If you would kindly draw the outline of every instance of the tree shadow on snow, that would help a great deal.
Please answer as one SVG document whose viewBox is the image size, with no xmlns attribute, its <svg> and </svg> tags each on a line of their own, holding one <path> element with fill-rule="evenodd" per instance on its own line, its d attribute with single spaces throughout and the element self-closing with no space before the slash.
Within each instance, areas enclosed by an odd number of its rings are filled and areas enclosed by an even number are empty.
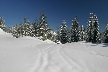
<svg viewBox="0 0 108 72">
<path fill-rule="evenodd" d="M 91 46 L 96 46 L 102 43 L 92 43 Z"/>
<path fill-rule="evenodd" d="M 108 43 L 103 43 L 103 46 L 101 47 L 108 47 Z"/>
</svg>

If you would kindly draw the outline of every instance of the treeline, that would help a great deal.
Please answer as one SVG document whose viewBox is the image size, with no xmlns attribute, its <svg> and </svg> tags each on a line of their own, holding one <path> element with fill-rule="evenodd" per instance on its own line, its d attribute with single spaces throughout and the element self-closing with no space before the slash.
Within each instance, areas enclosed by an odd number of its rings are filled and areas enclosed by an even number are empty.
<svg viewBox="0 0 108 72">
<path fill-rule="evenodd" d="M 40 20 L 36 20 L 31 24 L 30 25 L 29 19 L 25 18 L 24 19 L 24 23 L 22 23 L 18 25 L 16 24 L 15 26 L 7 28 L 5 27 L 5 23 L 2 17 L 0 17 L 0 28 L 2 28 L 5 32 L 10 33 L 14 36 L 13 37 L 19 38 L 20 37 L 26 36 L 37 37 L 42 37 L 42 40 L 46 40 L 48 39 L 54 42 L 58 43 L 60 41 L 62 44 L 74 42 L 83 41 L 95 43 L 108 43 L 108 23 L 106 26 L 104 32 L 100 32 L 99 28 L 99 24 L 98 20 L 97 15 L 95 15 L 92 13 L 90 13 L 89 19 L 87 23 L 88 23 L 87 28 L 84 28 L 82 24 L 82 26 L 79 26 L 78 18 L 76 16 L 72 21 L 72 23 L 70 28 L 67 28 L 66 23 L 66 22 L 64 19 L 63 22 L 60 26 L 60 28 L 56 31 L 58 32 L 55 32 L 50 28 L 48 26 L 46 18 L 47 18 L 44 13 L 42 13 L 39 19 Z"/>
<path fill-rule="evenodd" d="M 42 13 L 39 19 L 40 20 L 36 20 L 31 24 L 28 18 L 24 18 L 24 23 L 17 24 L 11 27 L 6 28 L 5 25 L 4 21 L 2 17 L 0 19 L 1 20 L 0 23 L 1 27 L 0 25 L 1 30 L 2 28 L 5 32 L 10 33 L 11 33 L 13 37 L 17 38 L 25 36 L 37 37 L 41 37 L 41 38 L 43 41 L 48 39 L 52 41 L 56 42 L 56 38 L 54 37 L 56 37 L 56 33 L 50 28 L 48 26 L 46 18 L 47 18 L 44 13 Z"/>
<path fill-rule="evenodd" d="M 61 41 L 60 42 L 64 44 L 67 43 L 75 42 L 82 41 L 90 42 L 95 43 L 104 43 L 102 42 L 107 43 L 108 43 L 108 23 L 107 26 L 105 28 L 104 32 L 100 32 L 99 28 L 99 24 L 98 20 L 97 15 L 95 15 L 92 13 L 90 13 L 90 15 L 89 19 L 87 23 L 88 23 L 87 28 L 84 28 L 82 24 L 82 26 L 79 26 L 78 18 L 76 17 L 72 20 L 72 24 L 70 28 L 67 29 L 66 23 L 65 19 L 63 22 L 60 27 L 60 28 L 57 33 L 58 37 L 57 39 Z"/>
</svg>

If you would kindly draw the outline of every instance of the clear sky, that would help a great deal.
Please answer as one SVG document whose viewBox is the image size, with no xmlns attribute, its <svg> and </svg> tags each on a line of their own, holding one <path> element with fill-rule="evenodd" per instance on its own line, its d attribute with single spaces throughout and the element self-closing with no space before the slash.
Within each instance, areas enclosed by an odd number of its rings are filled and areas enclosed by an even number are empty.
<svg viewBox="0 0 108 72">
<path fill-rule="evenodd" d="M 20 24 L 18 23 L 23 22 L 24 17 L 29 18 L 30 18 L 30 22 L 32 23 L 35 19 L 40 17 L 40 13 L 43 9 L 45 13 L 45 14 L 48 18 L 47 17 L 48 25 L 53 29 L 57 29 L 57 27 L 59 27 L 63 20 L 66 20 L 68 28 L 70 27 L 72 23 L 72 19 L 76 16 L 78 17 L 79 21 L 79 25 L 84 25 L 84 27 L 87 27 L 87 22 L 89 17 L 89 13 L 92 12 L 98 16 L 100 29 L 102 31 L 104 30 L 106 22 L 108 22 L 108 0 L 0 0 L 0 16 L 2 16 L 5 20 L 6 26 L 9 27 L 7 26 L 12 26 L 16 24 Z"/>
</svg>

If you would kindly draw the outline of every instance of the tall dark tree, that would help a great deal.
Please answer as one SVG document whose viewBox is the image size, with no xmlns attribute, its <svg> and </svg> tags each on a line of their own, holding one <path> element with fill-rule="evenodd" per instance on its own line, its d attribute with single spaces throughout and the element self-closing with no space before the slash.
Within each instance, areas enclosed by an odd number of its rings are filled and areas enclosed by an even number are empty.
<svg viewBox="0 0 108 72">
<path fill-rule="evenodd" d="M 71 43 L 71 29 L 69 29 L 71 28 L 67 29 L 67 42 L 70 43 Z"/>
<path fill-rule="evenodd" d="M 80 29 L 79 32 L 79 39 L 80 41 L 84 41 L 85 39 L 85 27 L 84 29 L 83 25 L 78 29 Z"/>
<path fill-rule="evenodd" d="M 32 32 L 34 37 L 38 37 L 39 35 L 39 30 L 40 28 L 38 20 L 34 20 L 36 21 L 32 23 Z"/>
<path fill-rule="evenodd" d="M 6 27 L 5 26 L 5 21 L 2 16 L 1 18 L 0 16 L 0 28 L 4 30 L 4 32 Z"/>
<path fill-rule="evenodd" d="M 40 22 L 39 27 L 40 25 L 39 30 L 39 36 L 42 36 L 44 41 L 45 40 L 46 40 L 49 33 L 50 28 L 48 26 L 46 18 L 47 18 L 44 13 L 41 13 L 40 20 Z"/>
<path fill-rule="evenodd" d="M 104 42 L 103 40 L 104 43 L 108 43 L 108 23 L 105 28 L 105 30 L 103 34 L 104 37 L 103 38 Z"/>
<path fill-rule="evenodd" d="M 72 19 L 71 31 L 71 35 L 72 33 L 71 38 L 71 42 L 78 42 L 79 40 L 79 28 L 78 30 L 79 26 L 79 23 L 77 17 L 75 17 L 73 21 Z"/>
<path fill-rule="evenodd" d="M 100 41 L 100 35 L 99 26 L 98 19 L 96 15 L 94 15 L 93 19 L 94 17 L 93 28 L 93 36 L 92 34 L 93 38 L 92 42 L 95 43 L 99 43 Z"/>
<path fill-rule="evenodd" d="M 67 43 L 67 31 L 66 27 L 67 29 L 66 22 L 64 19 L 63 22 L 61 26 L 60 27 L 60 42 L 63 44 Z"/>
<path fill-rule="evenodd" d="M 92 42 L 93 38 L 92 34 L 93 36 L 93 25 L 94 21 L 93 17 L 93 13 L 90 13 L 90 16 L 88 22 L 88 26 L 86 30 L 86 41 L 88 42 Z"/>
</svg>

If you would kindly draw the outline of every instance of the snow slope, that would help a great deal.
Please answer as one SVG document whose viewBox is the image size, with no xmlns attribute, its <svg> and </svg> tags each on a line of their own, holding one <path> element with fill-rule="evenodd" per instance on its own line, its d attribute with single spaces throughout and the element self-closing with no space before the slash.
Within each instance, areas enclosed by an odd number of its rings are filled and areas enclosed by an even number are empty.
<svg viewBox="0 0 108 72">
<path fill-rule="evenodd" d="M 3 34 L 1 35 L 0 36 L 0 72 L 108 72 L 108 45 L 106 44 L 94 44 L 82 42 L 74 43 L 65 44 L 61 44 L 49 43 L 51 41 L 46 42 L 42 42 L 42 41 L 36 38 L 27 37 L 19 38 L 14 38 L 9 34 Z"/>
<path fill-rule="evenodd" d="M 2 35 L 6 34 L 0 27 L 0 35 Z"/>
</svg>

